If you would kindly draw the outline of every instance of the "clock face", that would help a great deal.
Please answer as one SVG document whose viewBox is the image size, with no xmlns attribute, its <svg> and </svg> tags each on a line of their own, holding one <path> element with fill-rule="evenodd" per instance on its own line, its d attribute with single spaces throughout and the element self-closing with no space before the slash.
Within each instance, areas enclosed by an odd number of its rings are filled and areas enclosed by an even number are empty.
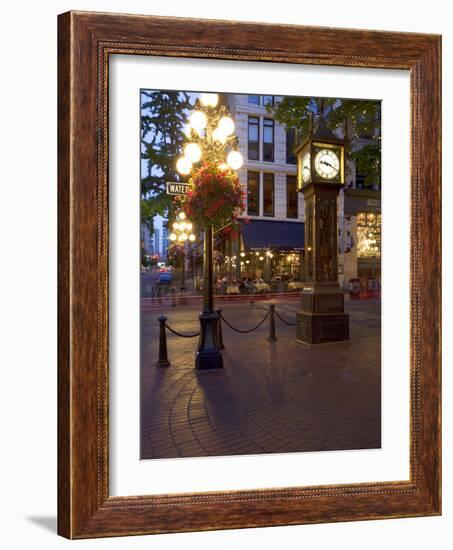
<svg viewBox="0 0 453 550">
<path fill-rule="evenodd" d="M 330 180 L 335 178 L 338 174 L 340 170 L 340 161 L 339 157 L 337 153 L 331 149 L 324 148 L 319 150 L 316 154 L 314 161 L 315 169 L 317 173 L 321 178 Z"/>
<path fill-rule="evenodd" d="M 310 180 L 311 170 L 311 161 L 310 152 L 306 152 L 302 160 L 302 179 L 304 183 L 308 182 Z"/>
</svg>

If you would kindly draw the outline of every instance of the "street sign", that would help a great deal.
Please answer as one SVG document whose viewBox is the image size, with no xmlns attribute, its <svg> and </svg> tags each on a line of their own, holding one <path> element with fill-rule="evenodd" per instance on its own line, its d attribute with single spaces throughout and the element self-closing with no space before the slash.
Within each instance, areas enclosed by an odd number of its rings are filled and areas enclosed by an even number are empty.
<svg viewBox="0 0 453 550">
<path fill-rule="evenodd" d="M 191 185 L 186 183 L 172 182 L 166 182 L 166 194 L 171 195 L 183 195 L 187 194 L 188 190 L 190 189 Z"/>
</svg>

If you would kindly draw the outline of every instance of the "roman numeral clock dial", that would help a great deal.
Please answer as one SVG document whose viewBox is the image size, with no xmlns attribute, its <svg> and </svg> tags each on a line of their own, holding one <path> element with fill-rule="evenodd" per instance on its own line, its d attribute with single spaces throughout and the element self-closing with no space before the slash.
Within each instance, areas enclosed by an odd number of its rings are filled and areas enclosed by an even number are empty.
<svg viewBox="0 0 453 550">
<path fill-rule="evenodd" d="M 338 154 L 334 150 L 325 148 L 320 150 L 315 154 L 314 165 L 315 169 L 319 177 L 323 179 L 331 180 L 337 177 L 339 173 L 340 169 L 340 160 Z"/>
<path fill-rule="evenodd" d="M 311 175 L 311 159 L 310 154 L 308 151 L 304 156 L 302 162 L 302 179 L 303 183 L 307 183 L 310 179 Z"/>
</svg>

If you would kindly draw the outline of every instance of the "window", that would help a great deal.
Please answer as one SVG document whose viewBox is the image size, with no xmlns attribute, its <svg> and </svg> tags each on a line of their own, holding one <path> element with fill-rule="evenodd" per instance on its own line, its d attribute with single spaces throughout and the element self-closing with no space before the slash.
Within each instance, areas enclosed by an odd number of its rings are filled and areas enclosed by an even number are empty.
<svg viewBox="0 0 453 550">
<path fill-rule="evenodd" d="M 287 192 L 286 194 L 287 210 L 286 214 L 287 218 L 296 219 L 298 218 L 298 197 L 296 177 L 297 176 L 287 175 L 286 180 Z"/>
<path fill-rule="evenodd" d="M 360 189 L 365 187 L 365 183 L 366 175 L 357 173 L 356 176 L 356 188 L 360 188 Z"/>
<path fill-rule="evenodd" d="M 296 164 L 296 158 L 294 150 L 296 143 L 296 128 L 291 128 L 286 131 L 286 164 Z"/>
<path fill-rule="evenodd" d="M 260 103 L 260 96 L 258 95 L 248 95 L 248 103 L 251 104 L 259 105 Z"/>
<path fill-rule="evenodd" d="M 253 160 L 259 160 L 259 117 L 248 117 L 248 159 Z"/>
<path fill-rule="evenodd" d="M 248 215 L 259 216 L 259 204 L 260 200 L 259 191 L 259 185 L 260 181 L 259 172 L 248 172 L 247 185 L 247 211 Z"/>
<path fill-rule="evenodd" d="M 263 161 L 274 162 L 274 121 L 271 119 L 263 119 Z"/>
<path fill-rule="evenodd" d="M 268 106 L 266 105 L 273 106 L 274 104 L 274 96 L 270 95 L 265 95 L 261 96 L 259 95 L 248 95 L 248 103 L 250 104 Z"/>
<path fill-rule="evenodd" d="M 274 173 L 263 173 L 263 216 L 274 217 Z"/>
</svg>

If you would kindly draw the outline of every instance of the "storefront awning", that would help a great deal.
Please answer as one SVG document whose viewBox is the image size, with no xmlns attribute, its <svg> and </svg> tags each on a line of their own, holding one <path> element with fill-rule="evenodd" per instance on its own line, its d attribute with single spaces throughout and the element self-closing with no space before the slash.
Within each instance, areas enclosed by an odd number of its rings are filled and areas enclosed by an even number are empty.
<svg viewBox="0 0 453 550">
<path fill-rule="evenodd" d="M 269 248 L 285 250 L 304 250 L 304 223 L 300 222 L 292 222 L 269 220 L 250 220 L 249 224 L 241 221 L 242 236 L 245 248 L 258 249 L 265 248 Z"/>
</svg>

